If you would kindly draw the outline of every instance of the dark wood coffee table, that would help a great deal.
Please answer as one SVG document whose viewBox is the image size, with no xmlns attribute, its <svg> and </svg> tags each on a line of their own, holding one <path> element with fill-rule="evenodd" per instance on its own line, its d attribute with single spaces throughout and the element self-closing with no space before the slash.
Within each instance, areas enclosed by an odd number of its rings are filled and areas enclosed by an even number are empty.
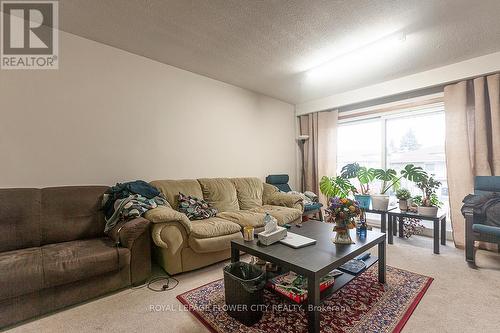
<svg viewBox="0 0 500 333">
<path fill-rule="evenodd" d="M 386 260 L 385 256 L 386 234 L 373 231 L 367 231 L 367 236 L 363 238 L 356 237 L 355 230 L 351 230 L 351 236 L 355 243 L 350 245 L 341 245 L 332 243 L 333 232 L 332 231 L 333 225 L 321 222 L 303 223 L 301 228 L 294 226 L 287 231 L 315 239 L 317 243 L 313 245 L 297 249 L 278 243 L 268 246 L 262 245 L 256 240 L 249 242 L 240 239 L 231 241 L 231 262 L 239 261 L 241 251 L 255 256 L 278 265 L 287 270 L 293 271 L 308 278 L 308 302 L 305 308 L 308 316 L 309 326 L 309 332 L 320 332 L 320 306 L 321 296 L 319 288 L 320 278 L 350 260 L 378 244 L 378 258 L 373 256 L 366 261 L 367 268 L 378 261 L 378 278 L 380 283 L 385 283 L 386 275 Z M 345 273 L 335 279 L 335 284 L 331 287 L 327 294 L 337 291 L 354 279 L 355 275 Z"/>
</svg>

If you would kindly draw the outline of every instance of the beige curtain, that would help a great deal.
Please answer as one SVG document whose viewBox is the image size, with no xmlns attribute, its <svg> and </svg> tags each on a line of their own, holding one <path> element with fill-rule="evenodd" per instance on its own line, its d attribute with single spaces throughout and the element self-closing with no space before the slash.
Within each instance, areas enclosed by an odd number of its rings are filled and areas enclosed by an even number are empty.
<svg viewBox="0 0 500 333">
<path fill-rule="evenodd" d="M 300 135 L 309 135 L 309 139 L 304 144 L 304 153 L 305 189 L 313 192 L 319 194 L 319 181 L 322 176 L 334 176 L 336 172 L 336 150 L 337 132 L 338 110 L 331 111 L 317 112 L 299 117 Z M 322 202 L 325 203 L 325 198 L 320 196 Z"/>
<path fill-rule="evenodd" d="M 481 77 L 446 86 L 444 90 L 444 95 L 446 126 L 446 154 L 447 172 L 453 233 L 456 246 L 463 248 L 465 241 L 465 221 L 460 212 L 463 198 L 473 191 L 474 177 L 480 175 L 500 175 L 500 109 L 499 105 L 500 93 L 500 73 L 485 77 Z"/>
</svg>

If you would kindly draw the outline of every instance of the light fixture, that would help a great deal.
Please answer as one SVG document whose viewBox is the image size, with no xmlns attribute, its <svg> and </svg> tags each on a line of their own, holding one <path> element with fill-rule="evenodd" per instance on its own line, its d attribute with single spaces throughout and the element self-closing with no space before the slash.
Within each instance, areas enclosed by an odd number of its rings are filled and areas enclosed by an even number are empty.
<svg viewBox="0 0 500 333">
<path fill-rule="evenodd" d="M 305 72 L 307 81 L 312 82 L 321 82 L 325 79 L 337 79 L 349 75 L 353 75 L 360 72 L 369 71 L 371 66 L 377 66 L 397 55 L 401 49 L 401 45 L 405 42 L 407 37 L 404 32 L 397 32 L 389 35 L 351 51 L 334 58 Z"/>
</svg>

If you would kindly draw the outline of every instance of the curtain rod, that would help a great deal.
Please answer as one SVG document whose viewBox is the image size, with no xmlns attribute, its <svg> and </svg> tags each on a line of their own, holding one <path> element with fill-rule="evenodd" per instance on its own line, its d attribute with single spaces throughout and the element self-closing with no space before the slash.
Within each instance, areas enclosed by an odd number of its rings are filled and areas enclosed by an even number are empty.
<svg viewBox="0 0 500 333">
<path fill-rule="evenodd" d="M 418 97 L 422 97 L 426 95 L 431 95 L 437 93 L 444 92 L 444 87 L 448 85 L 457 83 L 462 81 L 471 80 L 481 77 L 484 77 L 500 73 L 500 71 L 496 70 L 495 71 L 463 78 L 438 85 L 416 90 L 410 91 L 405 92 L 393 95 L 381 97 L 351 104 L 341 106 L 334 108 L 315 112 L 325 112 L 337 110 L 340 112 L 349 111 L 371 107 L 400 101 L 405 99 L 409 99 Z M 309 114 L 314 112 L 309 112 L 303 115 Z M 299 118 L 302 115 L 298 115 Z"/>
</svg>

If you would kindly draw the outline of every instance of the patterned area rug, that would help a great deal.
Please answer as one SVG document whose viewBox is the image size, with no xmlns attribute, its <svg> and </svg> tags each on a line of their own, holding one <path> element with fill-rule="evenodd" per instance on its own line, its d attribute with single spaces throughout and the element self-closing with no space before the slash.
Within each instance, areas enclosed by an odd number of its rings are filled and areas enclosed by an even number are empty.
<svg viewBox="0 0 500 333">
<path fill-rule="evenodd" d="M 432 278 L 400 269 L 387 266 L 386 286 L 378 284 L 377 273 L 377 265 L 374 265 L 336 293 L 332 294 L 322 302 L 321 319 L 321 332 L 400 332 L 433 280 Z M 277 295 L 270 291 L 265 290 L 265 305 L 264 314 L 261 320 L 251 327 L 246 327 L 225 313 L 224 284 L 222 279 L 210 283 L 177 296 L 178 300 L 190 311 L 212 332 L 230 333 L 247 332 L 257 333 L 272 332 L 287 332 L 291 333 L 307 332 L 307 319 L 304 311 L 298 306 Z"/>
</svg>

